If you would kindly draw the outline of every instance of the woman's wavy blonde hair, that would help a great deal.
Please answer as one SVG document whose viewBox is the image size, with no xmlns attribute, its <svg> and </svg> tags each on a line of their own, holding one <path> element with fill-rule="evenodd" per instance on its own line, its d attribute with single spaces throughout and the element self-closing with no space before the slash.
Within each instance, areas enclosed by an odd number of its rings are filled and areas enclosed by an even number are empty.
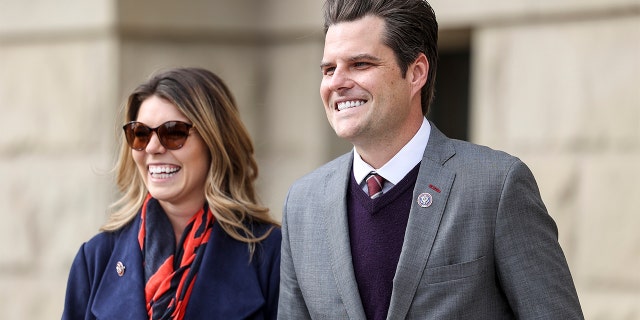
<svg viewBox="0 0 640 320">
<path fill-rule="evenodd" d="M 268 208 L 260 205 L 254 187 L 254 183 L 258 175 L 258 167 L 254 157 L 253 145 L 247 130 L 241 121 L 235 100 L 225 83 L 215 74 L 207 70 L 199 68 L 177 68 L 158 73 L 139 86 L 130 94 L 125 109 L 125 123 L 136 120 L 138 111 L 143 101 L 152 96 L 157 96 L 165 99 L 177 107 L 192 123 L 208 148 L 211 160 L 205 187 L 205 197 L 214 216 L 226 233 L 235 239 L 247 243 L 251 252 L 255 250 L 255 244 L 266 238 L 278 223 L 270 217 Z M 110 206 L 112 211 L 107 222 L 101 227 L 102 231 L 116 231 L 132 221 L 141 207 L 148 192 L 132 158 L 132 152 L 123 135 L 120 140 L 120 152 L 115 168 L 117 185 L 122 196 Z M 261 235 L 254 234 L 250 226 L 255 221 L 274 225 L 267 232 Z"/>
</svg>

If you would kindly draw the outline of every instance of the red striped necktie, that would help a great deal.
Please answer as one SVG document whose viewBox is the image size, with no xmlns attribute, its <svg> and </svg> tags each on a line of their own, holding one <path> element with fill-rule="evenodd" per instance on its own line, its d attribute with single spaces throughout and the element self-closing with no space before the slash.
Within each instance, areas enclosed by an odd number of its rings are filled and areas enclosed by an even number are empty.
<svg viewBox="0 0 640 320">
<path fill-rule="evenodd" d="M 385 179 L 376 173 L 375 172 L 371 172 L 366 179 L 367 184 L 368 188 L 368 192 L 371 199 L 374 199 L 382 195 L 382 190 Z"/>
</svg>

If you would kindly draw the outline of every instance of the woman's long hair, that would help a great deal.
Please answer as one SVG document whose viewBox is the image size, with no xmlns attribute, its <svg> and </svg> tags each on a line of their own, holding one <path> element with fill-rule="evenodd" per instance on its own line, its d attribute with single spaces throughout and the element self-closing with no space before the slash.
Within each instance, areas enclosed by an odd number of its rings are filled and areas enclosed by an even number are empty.
<svg viewBox="0 0 640 320">
<path fill-rule="evenodd" d="M 247 243 L 252 254 L 256 244 L 267 237 L 273 228 L 261 235 L 254 234 L 250 227 L 253 221 L 271 224 L 275 227 L 279 224 L 270 217 L 268 208 L 260 205 L 253 185 L 258 175 L 258 167 L 254 157 L 253 145 L 247 130 L 241 121 L 235 101 L 229 89 L 219 77 L 208 70 L 197 68 L 179 68 L 165 71 L 152 76 L 148 81 L 138 86 L 129 96 L 125 109 L 125 123 L 136 120 L 138 111 L 143 101 L 152 96 L 158 96 L 174 104 L 192 123 L 208 148 L 211 159 L 205 186 L 205 194 L 206 200 L 217 221 L 228 235 L 237 240 Z M 141 207 L 148 192 L 134 162 L 131 149 L 122 136 L 120 140 L 120 152 L 116 167 L 116 182 L 122 197 L 112 204 L 112 211 L 108 220 L 102 227 L 102 231 L 115 231 L 132 221 Z"/>
</svg>

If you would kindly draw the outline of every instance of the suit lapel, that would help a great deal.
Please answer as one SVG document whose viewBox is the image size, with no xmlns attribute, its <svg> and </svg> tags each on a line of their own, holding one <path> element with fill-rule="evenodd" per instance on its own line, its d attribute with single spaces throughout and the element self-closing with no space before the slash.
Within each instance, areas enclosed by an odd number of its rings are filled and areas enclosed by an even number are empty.
<svg viewBox="0 0 640 320">
<path fill-rule="evenodd" d="M 456 174 L 444 168 L 443 164 L 454 155 L 455 151 L 449 139 L 442 134 L 432 123 L 432 128 L 428 144 L 425 150 L 413 194 L 414 201 L 411 208 L 403 245 L 393 284 L 393 290 L 387 319 L 404 319 L 412 302 L 432 248 L 454 179 Z M 417 200 L 422 194 L 422 204 Z M 430 204 L 428 200 L 429 196 L 425 194 L 430 195 L 431 199 Z"/>
<path fill-rule="evenodd" d="M 326 195 L 325 201 L 320 201 L 319 205 L 323 206 L 321 212 L 325 212 L 324 221 L 332 268 L 337 287 L 350 319 L 365 319 L 364 311 L 359 294 L 352 261 L 347 214 L 346 198 L 353 160 L 353 153 L 340 157 L 336 162 L 335 170 L 331 170 L 326 176 L 323 194 Z"/>
<path fill-rule="evenodd" d="M 97 275 L 95 281 L 101 281 L 94 300 L 103 302 L 107 301 L 110 303 L 94 303 L 92 310 L 97 319 L 147 319 L 144 285 L 142 256 L 137 237 L 140 220 L 138 216 L 130 226 L 123 230 L 116 241 L 110 258 L 100 280 L 100 275 Z M 116 266 L 120 261 L 125 267 L 124 275 L 120 276 L 116 270 Z"/>
</svg>

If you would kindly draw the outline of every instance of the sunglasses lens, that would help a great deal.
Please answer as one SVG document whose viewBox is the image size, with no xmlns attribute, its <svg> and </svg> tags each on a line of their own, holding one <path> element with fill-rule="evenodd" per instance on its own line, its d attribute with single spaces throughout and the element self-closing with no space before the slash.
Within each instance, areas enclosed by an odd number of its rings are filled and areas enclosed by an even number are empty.
<svg viewBox="0 0 640 320">
<path fill-rule="evenodd" d="M 165 123 L 158 128 L 158 134 L 161 143 L 165 148 L 174 150 L 181 148 L 184 144 L 186 140 L 189 135 L 190 125 L 186 123 L 174 121 L 170 121 Z"/>
<path fill-rule="evenodd" d="M 143 150 L 149 142 L 152 130 L 143 124 L 141 123 L 133 122 L 124 126 L 125 136 L 128 144 L 132 149 L 139 150 Z"/>
</svg>

